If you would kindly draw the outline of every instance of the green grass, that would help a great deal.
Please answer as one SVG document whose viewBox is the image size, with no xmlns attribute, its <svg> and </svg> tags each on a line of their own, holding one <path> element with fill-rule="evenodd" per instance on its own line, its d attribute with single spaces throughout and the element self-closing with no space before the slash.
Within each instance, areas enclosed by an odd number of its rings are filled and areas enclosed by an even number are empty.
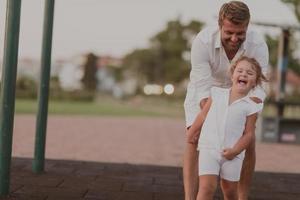
<svg viewBox="0 0 300 200">
<path fill-rule="evenodd" d="M 183 110 L 182 101 L 178 100 L 171 100 L 159 98 L 154 98 L 136 97 L 132 99 L 126 101 L 116 100 L 112 98 L 103 96 L 104 97 L 99 97 L 97 101 L 93 102 L 87 102 L 65 101 L 49 101 L 49 107 L 48 112 L 49 114 L 76 115 L 87 115 L 120 116 L 153 116 L 176 117 L 183 117 Z M 17 114 L 23 113 L 27 113 L 36 114 L 38 106 L 37 100 L 32 100 L 16 99 L 15 110 Z"/>
<path fill-rule="evenodd" d="M 117 100 L 107 96 L 99 96 L 96 101 L 92 102 L 63 101 L 49 101 L 49 114 L 72 115 L 88 115 L 111 116 L 146 116 L 184 118 L 183 104 L 183 100 L 152 97 L 143 97 L 139 96 L 125 101 Z M 15 110 L 17 114 L 22 114 L 27 113 L 36 114 L 38 105 L 37 104 L 37 100 L 32 100 L 16 99 L 16 105 Z M 300 118 L 300 107 L 295 107 L 287 106 L 285 110 L 284 116 L 287 118 Z M 272 117 L 276 116 L 276 108 L 271 105 L 265 104 L 263 112 L 263 116 L 267 116 Z"/>
</svg>

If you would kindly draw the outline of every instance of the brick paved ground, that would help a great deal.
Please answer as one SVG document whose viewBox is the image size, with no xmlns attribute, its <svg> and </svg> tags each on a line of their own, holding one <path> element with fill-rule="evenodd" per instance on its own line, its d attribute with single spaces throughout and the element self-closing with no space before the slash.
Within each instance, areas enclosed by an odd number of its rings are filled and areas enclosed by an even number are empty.
<svg viewBox="0 0 300 200">
<path fill-rule="evenodd" d="M 183 200 L 183 194 L 181 168 L 177 167 L 170 167 L 143 165 L 121 164 L 58 160 L 47 160 L 47 167 L 45 173 L 38 175 L 32 173 L 30 169 L 31 163 L 30 159 L 15 158 L 12 163 L 12 169 L 11 192 L 10 196 L 6 198 L 1 198 L 4 200 L 99 200 Z M 261 200 L 298 200 L 300 197 L 300 174 L 277 173 L 263 172 L 256 172 L 254 178 L 250 199 Z M 214 200 L 221 199 L 221 195 L 219 191 Z"/>
<path fill-rule="evenodd" d="M 15 121 L 13 151 L 14 158 L 12 163 L 11 184 L 11 197 L 1 199 L 34 199 L 53 200 L 84 199 L 113 200 L 120 199 L 136 200 L 183 199 L 181 167 L 181 160 L 184 144 L 183 140 L 184 122 L 180 119 L 150 118 L 117 118 L 113 117 L 49 116 L 46 156 L 48 159 L 46 163 L 46 173 L 39 175 L 31 173 L 31 159 L 23 157 L 32 157 L 34 138 L 35 117 L 30 115 L 17 115 Z M 257 143 L 257 166 L 251 193 L 251 199 L 278 200 L 300 199 L 300 158 L 298 154 L 300 150 L 300 146 L 293 145 Z M 220 193 L 215 198 L 219 199 Z"/>
</svg>

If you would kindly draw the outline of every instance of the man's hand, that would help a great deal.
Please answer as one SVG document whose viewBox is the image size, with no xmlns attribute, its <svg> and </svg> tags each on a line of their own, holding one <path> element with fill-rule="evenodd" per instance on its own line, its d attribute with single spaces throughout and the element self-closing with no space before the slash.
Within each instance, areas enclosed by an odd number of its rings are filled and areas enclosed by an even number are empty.
<svg viewBox="0 0 300 200">
<path fill-rule="evenodd" d="M 205 98 L 201 100 L 200 103 L 200 108 L 203 109 L 203 108 L 207 102 L 208 98 Z"/>
<path fill-rule="evenodd" d="M 238 153 L 232 148 L 225 148 L 224 150 L 223 148 L 222 156 L 226 158 L 227 160 L 231 160 L 236 157 Z"/>
<path fill-rule="evenodd" d="M 262 100 L 256 97 L 250 97 L 251 100 L 258 104 L 263 102 L 262 101 Z"/>
</svg>

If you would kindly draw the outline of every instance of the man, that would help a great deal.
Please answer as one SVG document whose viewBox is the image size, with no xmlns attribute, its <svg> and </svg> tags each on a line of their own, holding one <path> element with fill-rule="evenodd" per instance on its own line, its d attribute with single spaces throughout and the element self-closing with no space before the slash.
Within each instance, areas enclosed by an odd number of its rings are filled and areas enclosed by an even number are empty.
<svg viewBox="0 0 300 200">
<path fill-rule="evenodd" d="M 228 71 L 230 64 L 243 55 L 254 58 L 259 62 L 262 67 L 262 71 L 266 75 L 268 63 L 268 48 L 262 36 L 252 30 L 248 29 L 248 25 L 250 20 L 250 14 L 248 6 L 244 3 L 239 1 L 231 1 L 222 5 L 219 12 L 218 26 L 214 27 L 209 27 L 203 30 L 198 34 L 193 42 L 191 53 L 191 65 L 190 82 L 187 89 L 187 93 L 184 105 L 186 118 L 186 123 L 187 129 L 192 124 L 198 112 L 202 108 L 210 94 L 209 93 L 211 86 L 217 86 L 227 88 L 231 86 L 231 81 L 229 77 Z M 185 195 L 185 200 L 192 200 L 196 199 L 198 184 L 198 158 L 197 145 L 191 144 L 187 142 L 184 154 L 183 172 Z M 254 139 L 247 149 L 239 183 L 239 200 L 247 200 L 252 176 L 255 165 L 255 139 Z M 258 103 L 263 101 L 266 96 L 262 88 L 256 88 L 251 95 L 252 100 Z"/>
</svg>

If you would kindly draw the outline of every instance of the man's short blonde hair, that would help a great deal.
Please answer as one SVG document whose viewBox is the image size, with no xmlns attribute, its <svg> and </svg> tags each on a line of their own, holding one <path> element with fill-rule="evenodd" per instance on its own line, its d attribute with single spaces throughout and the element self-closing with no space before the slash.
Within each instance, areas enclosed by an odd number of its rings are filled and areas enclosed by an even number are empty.
<svg viewBox="0 0 300 200">
<path fill-rule="evenodd" d="M 223 24 L 224 19 L 226 19 L 233 23 L 237 25 L 242 24 L 248 25 L 248 24 L 250 20 L 250 12 L 248 6 L 244 3 L 240 1 L 231 1 L 227 3 L 224 3 L 220 9 L 219 13 L 219 17 L 218 22 L 219 26 L 222 26 Z"/>
</svg>

